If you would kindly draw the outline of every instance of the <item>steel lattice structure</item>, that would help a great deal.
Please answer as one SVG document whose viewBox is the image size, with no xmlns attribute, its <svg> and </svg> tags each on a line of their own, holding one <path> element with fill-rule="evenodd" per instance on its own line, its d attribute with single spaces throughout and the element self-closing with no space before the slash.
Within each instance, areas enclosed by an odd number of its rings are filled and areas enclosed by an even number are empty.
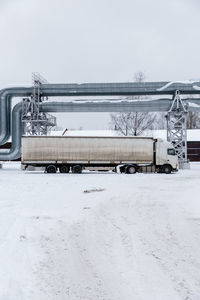
<svg viewBox="0 0 200 300">
<path fill-rule="evenodd" d="M 174 97 L 171 107 L 167 114 L 167 140 L 174 145 L 176 151 L 179 159 L 179 163 L 180 167 L 181 167 L 188 162 L 187 157 L 187 116 L 188 114 L 187 107 L 182 100 L 180 95 L 180 91 L 176 91 Z"/>
<path fill-rule="evenodd" d="M 48 82 L 41 75 L 37 73 L 33 73 L 32 75 L 33 89 L 33 94 L 28 98 L 23 98 L 22 105 L 22 114 L 23 134 L 26 135 L 47 135 L 48 131 L 53 127 L 56 126 L 56 118 L 50 114 L 46 113 L 40 111 L 40 105 L 43 101 L 44 99 L 42 95 L 41 89 L 41 85 Z"/>
</svg>

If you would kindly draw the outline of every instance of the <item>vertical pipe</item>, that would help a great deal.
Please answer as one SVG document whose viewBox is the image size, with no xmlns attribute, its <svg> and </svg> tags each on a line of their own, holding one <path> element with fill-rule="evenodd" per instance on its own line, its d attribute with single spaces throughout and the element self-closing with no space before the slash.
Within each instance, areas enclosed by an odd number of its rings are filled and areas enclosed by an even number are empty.
<svg viewBox="0 0 200 300">
<path fill-rule="evenodd" d="M 32 93 L 32 88 L 29 88 L 22 87 L 18 88 L 13 88 L 5 89 L 0 91 L 0 145 L 1 145 L 5 144 L 10 137 L 11 129 L 11 124 L 10 126 L 11 120 L 11 108 L 12 98 L 15 97 L 23 97 L 30 96 Z"/>
<path fill-rule="evenodd" d="M 0 101 L 1 99 L 0 106 L 0 141 L 0 145 L 2 145 L 6 143 L 10 136 L 10 119 L 11 101 L 11 97 L 8 95 L 4 95 L 3 91 L 0 95 Z"/>
<path fill-rule="evenodd" d="M 20 157 L 21 155 L 21 130 L 22 126 L 21 125 L 21 119 L 22 107 L 22 103 L 20 102 L 13 108 L 12 115 L 12 144 L 11 148 L 9 152 L 5 151 L 6 150 L 0 152 L 0 160 L 14 160 Z"/>
</svg>

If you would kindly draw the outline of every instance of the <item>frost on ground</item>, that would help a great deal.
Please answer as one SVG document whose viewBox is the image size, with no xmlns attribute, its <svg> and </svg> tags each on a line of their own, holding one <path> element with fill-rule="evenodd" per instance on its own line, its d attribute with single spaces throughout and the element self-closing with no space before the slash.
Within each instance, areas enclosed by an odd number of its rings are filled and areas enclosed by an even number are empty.
<svg viewBox="0 0 200 300">
<path fill-rule="evenodd" d="M 68 299 L 97 300 L 174 300 L 178 299 L 191 300 L 200 300 L 200 164 L 192 164 L 192 168 L 172 175 L 160 174 L 137 174 L 133 175 L 109 173 L 57 174 L 44 174 L 40 172 L 26 172 L 11 164 L 4 167 L 0 172 L 0 300 L 64 300 Z M 101 190 L 101 192 L 83 193 L 87 190 Z"/>
</svg>

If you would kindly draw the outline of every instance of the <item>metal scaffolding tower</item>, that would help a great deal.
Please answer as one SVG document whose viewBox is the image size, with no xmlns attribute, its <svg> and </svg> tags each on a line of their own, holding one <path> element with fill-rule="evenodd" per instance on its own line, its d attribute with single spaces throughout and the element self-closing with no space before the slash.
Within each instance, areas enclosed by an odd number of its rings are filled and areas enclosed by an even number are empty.
<svg viewBox="0 0 200 300">
<path fill-rule="evenodd" d="M 38 73 L 33 73 L 32 75 L 33 87 L 33 93 L 30 98 L 24 98 L 22 102 L 22 114 L 23 134 L 26 135 L 47 135 L 47 134 L 52 127 L 56 126 L 56 118 L 48 113 L 40 112 L 40 103 L 44 101 L 44 97 L 42 95 L 41 89 L 41 85 L 48 82 Z"/>
<path fill-rule="evenodd" d="M 188 115 L 187 107 L 183 102 L 180 95 L 180 91 L 176 90 L 171 107 L 167 114 L 166 119 L 167 117 L 167 140 L 174 145 L 176 151 L 178 156 L 180 168 L 184 168 L 184 165 L 186 167 L 188 163 L 187 154 L 187 113 Z"/>
</svg>

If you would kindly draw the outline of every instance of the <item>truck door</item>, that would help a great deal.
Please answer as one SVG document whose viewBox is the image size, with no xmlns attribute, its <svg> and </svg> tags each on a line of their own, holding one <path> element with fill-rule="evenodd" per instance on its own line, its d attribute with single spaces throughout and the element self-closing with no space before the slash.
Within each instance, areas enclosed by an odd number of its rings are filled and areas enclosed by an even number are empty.
<svg viewBox="0 0 200 300">
<path fill-rule="evenodd" d="M 169 163 L 173 168 L 173 169 L 177 169 L 178 167 L 178 158 L 174 148 L 167 148 L 167 159 Z"/>
</svg>

